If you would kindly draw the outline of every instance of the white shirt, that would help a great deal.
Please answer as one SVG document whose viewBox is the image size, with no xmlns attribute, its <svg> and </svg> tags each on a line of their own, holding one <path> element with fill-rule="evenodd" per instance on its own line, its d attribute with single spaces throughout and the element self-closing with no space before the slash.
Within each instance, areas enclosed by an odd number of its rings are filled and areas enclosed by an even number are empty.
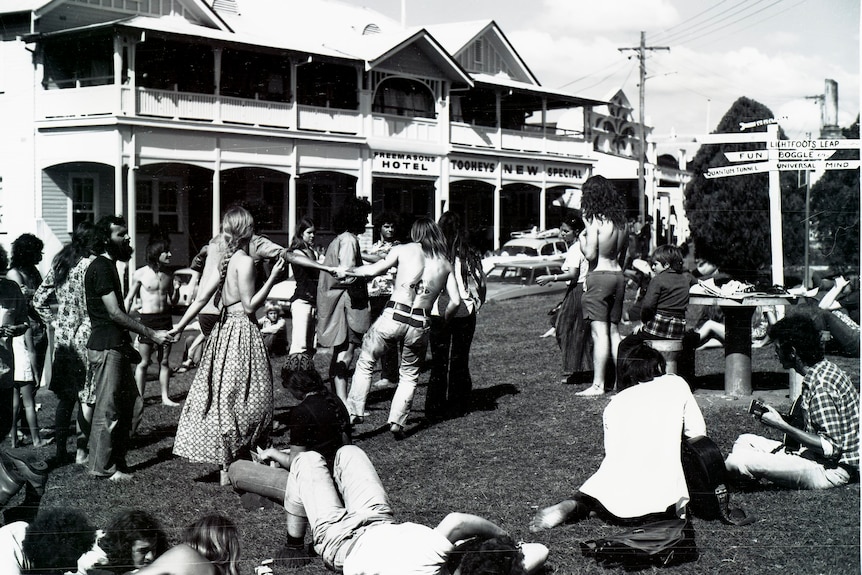
<svg viewBox="0 0 862 575">
<path fill-rule="evenodd" d="M 677 375 L 667 374 L 624 390 L 611 399 L 603 414 L 605 457 L 596 473 L 583 484 L 580 491 L 599 500 L 616 517 L 630 518 L 664 511 L 673 504 L 679 514 L 690 499 L 681 463 L 681 438 L 707 435 L 703 416 L 685 380 Z"/>
<path fill-rule="evenodd" d="M 587 274 L 589 266 L 589 262 L 584 256 L 577 240 L 568 248 L 565 259 L 561 267 L 562 271 L 567 272 L 579 269 L 577 283 L 583 284 Z M 569 284 L 570 280 L 565 283 Z"/>
<path fill-rule="evenodd" d="M 371 526 L 361 535 L 350 551 L 344 562 L 343 569 L 344 575 L 436 575 L 445 572 L 446 560 L 454 545 L 440 533 L 426 526 L 413 523 L 389 524 Z"/>
</svg>

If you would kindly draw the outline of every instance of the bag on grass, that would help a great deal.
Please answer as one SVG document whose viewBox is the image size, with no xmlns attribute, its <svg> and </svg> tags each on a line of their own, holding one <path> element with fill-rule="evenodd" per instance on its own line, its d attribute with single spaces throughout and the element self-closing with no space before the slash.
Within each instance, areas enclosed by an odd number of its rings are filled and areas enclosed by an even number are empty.
<svg viewBox="0 0 862 575">
<path fill-rule="evenodd" d="M 594 558 L 601 566 L 612 568 L 621 567 L 627 571 L 639 570 L 650 567 L 666 567 L 696 560 L 698 556 L 693 527 L 690 522 L 684 519 L 671 519 L 658 521 L 625 530 L 607 537 L 581 542 L 580 546 L 583 557 Z"/>
</svg>

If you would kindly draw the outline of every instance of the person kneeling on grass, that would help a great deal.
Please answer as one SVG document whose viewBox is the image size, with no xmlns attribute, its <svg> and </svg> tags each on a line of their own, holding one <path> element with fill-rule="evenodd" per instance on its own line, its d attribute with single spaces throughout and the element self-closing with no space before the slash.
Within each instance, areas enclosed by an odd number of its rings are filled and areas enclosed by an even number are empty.
<svg viewBox="0 0 862 575">
<path fill-rule="evenodd" d="M 597 472 L 591 476 L 571 498 L 541 510 L 535 516 L 528 527 L 534 532 L 555 527 L 567 521 L 576 521 L 595 513 L 611 523 L 630 525 L 666 518 L 683 517 L 689 494 L 680 457 L 681 439 L 706 435 L 705 421 L 686 381 L 680 376 L 665 373 L 665 361 L 659 352 L 642 343 L 626 356 L 620 358 L 619 393 L 611 399 L 603 414 L 605 456 Z"/>
<path fill-rule="evenodd" d="M 776 353 L 784 369 L 793 369 L 803 377 L 801 394 L 787 419 L 770 406 L 764 405 L 762 412 L 755 412 L 755 417 L 765 425 L 785 434 L 784 443 L 753 434 L 743 434 L 738 438 L 725 462 L 728 471 L 738 478 L 757 481 L 766 479 L 776 484 L 797 489 L 822 489 L 842 486 L 852 481 L 858 481 L 859 454 L 859 394 L 847 375 L 834 364 L 825 359 L 819 331 L 811 319 L 800 316 L 789 316 L 776 323 L 768 333 L 775 342 Z"/>
<path fill-rule="evenodd" d="M 371 461 L 359 447 L 350 445 L 339 448 L 331 473 L 322 455 L 312 451 L 300 453 L 292 460 L 284 505 L 288 513 L 288 539 L 299 544 L 298 555 L 304 552 L 302 546 L 306 525 L 311 526 L 314 548 L 328 568 L 345 574 L 408 575 L 456 573 L 463 575 L 478 573 L 520 574 L 533 572 L 544 564 L 549 550 L 541 544 L 515 544 L 502 528 L 479 516 L 462 513 L 449 513 L 435 528 L 413 523 L 396 523 L 385 490 Z"/>
</svg>

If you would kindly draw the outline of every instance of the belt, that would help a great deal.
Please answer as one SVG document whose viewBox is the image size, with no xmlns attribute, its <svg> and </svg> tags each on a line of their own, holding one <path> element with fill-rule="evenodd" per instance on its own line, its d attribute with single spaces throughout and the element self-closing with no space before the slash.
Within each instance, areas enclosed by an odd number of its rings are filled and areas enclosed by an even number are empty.
<svg viewBox="0 0 862 575">
<path fill-rule="evenodd" d="M 390 308 L 413 315 L 420 315 L 424 317 L 428 317 L 428 312 L 422 308 L 412 308 L 407 305 L 402 303 L 389 300 L 385 307 Z"/>
</svg>

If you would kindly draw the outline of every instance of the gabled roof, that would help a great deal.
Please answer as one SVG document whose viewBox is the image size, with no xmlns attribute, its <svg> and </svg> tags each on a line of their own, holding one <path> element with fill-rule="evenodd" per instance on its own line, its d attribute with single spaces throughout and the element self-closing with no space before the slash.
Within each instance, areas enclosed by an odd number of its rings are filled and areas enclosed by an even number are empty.
<svg viewBox="0 0 862 575">
<path fill-rule="evenodd" d="M 536 86 L 540 86 L 541 84 L 507 38 L 495 21 L 491 20 L 474 21 L 432 25 L 427 28 L 441 43 L 446 50 L 456 58 L 469 46 L 480 37 L 489 36 L 502 46 L 509 62 Z"/>
<path fill-rule="evenodd" d="M 19 12 L 30 12 L 38 18 L 66 4 L 75 5 L 67 0 L 0 0 L 0 14 L 7 14 Z M 224 21 L 210 6 L 205 0 L 177 0 L 203 23 L 222 30 L 230 30 Z M 86 7 L 98 9 L 98 5 Z"/>
<path fill-rule="evenodd" d="M 385 61 L 410 45 L 416 45 L 451 81 L 472 86 L 469 76 L 446 51 L 443 46 L 424 29 L 405 29 L 396 21 L 368 8 L 336 0 L 304 0 L 300 3 L 281 0 L 236 0 L 237 13 L 221 13 L 224 18 L 238 34 L 266 38 L 268 43 L 274 43 L 314 53 L 331 54 L 348 59 L 365 61 L 367 71 L 381 66 Z"/>
</svg>

